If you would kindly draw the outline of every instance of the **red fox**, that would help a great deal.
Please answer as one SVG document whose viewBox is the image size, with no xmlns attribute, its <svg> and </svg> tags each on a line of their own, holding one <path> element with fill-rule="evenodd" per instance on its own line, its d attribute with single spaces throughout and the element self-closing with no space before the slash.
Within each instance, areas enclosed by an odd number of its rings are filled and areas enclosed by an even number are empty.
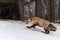
<svg viewBox="0 0 60 40">
<path fill-rule="evenodd" d="M 57 28 L 54 26 L 48 21 L 38 17 L 30 17 L 32 18 L 28 18 L 27 23 L 32 24 L 33 24 L 33 25 L 29 27 L 27 25 L 27 28 L 33 28 L 31 27 L 35 28 L 35 26 L 43 27 L 45 31 L 44 33 L 45 33 L 49 34 L 51 30 L 52 31 L 56 31 Z"/>
</svg>

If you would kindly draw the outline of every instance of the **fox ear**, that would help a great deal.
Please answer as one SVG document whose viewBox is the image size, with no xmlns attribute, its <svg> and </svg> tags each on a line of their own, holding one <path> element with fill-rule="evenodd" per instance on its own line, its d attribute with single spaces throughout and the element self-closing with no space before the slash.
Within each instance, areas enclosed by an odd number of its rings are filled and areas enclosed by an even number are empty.
<svg viewBox="0 0 60 40">
<path fill-rule="evenodd" d="M 30 17 L 27 19 L 32 20 L 32 18 Z"/>
</svg>

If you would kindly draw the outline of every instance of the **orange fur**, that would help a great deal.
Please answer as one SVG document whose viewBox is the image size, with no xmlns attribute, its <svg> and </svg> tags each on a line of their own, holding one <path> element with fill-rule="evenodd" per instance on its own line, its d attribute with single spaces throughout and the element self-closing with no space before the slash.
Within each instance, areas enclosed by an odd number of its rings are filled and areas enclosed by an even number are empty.
<svg viewBox="0 0 60 40">
<path fill-rule="evenodd" d="M 38 17 L 30 17 L 32 18 L 28 18 L 27 22 L 30 24 L 38 24 L 40 26 L 38 27 L 43 27 L 45 31 L 46 30 L 50 30 L 49 29 L 56 30 L 56 28 L 57 27 L 55 27 L 48 21 Z M 52 26 L 50 28 L 50 23 Z M 55 28 L 55 29 L 54 29 L 54 28 Z"/>
</svg>

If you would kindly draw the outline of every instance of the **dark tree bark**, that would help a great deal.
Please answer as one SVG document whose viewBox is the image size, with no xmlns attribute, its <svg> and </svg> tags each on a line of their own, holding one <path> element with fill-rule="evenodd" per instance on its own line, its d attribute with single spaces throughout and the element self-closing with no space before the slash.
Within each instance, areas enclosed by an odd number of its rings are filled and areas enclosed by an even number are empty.
<svg viewBox="0 0 60 40">
<path fill-rule="evenodd" d="M 60 0 L 59 0 L 59 4 L 58 11 L 58 17 L 60 21 Z"/>
<path fill-rule="evenodd" d="M 36 11 L 35 15 L 39 17 L 42 17 L 42 4 L 41 0 L 36 0 L 36 8 L 35 13 Z"/>
<path fill-rule="evenodd" d="M 22 20 L 24 20 L 24 0 L 17 0 L 19 12 L 20 18 Z"/>
<path fill-rule="evenodd" d="M 50 10 L 51 6 L 51 2 L 50 4 L 51 0 L 47 0 L 48 4 L 47 2 L 47 14 L 48 12 L 47 17 L 48 17 L 47 20 L 50 21 L 51 21 L 51 17 L 50 19 L 51 15 L 51 8 Z"/>
</svg>

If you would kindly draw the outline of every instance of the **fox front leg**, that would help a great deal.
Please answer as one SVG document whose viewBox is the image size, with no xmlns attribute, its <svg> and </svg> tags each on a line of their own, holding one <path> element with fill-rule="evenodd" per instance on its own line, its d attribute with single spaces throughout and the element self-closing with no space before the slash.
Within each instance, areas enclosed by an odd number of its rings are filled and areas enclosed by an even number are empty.
<svg viewBox="0 0 60 40">
<path fill-rule="evenodd" d="M 33 24 L 33 25 L 29 27 L 28 25 L 27 28 L 36 28 L 34 27 L 38 25 L 37 24 Z"/>
</svg>

